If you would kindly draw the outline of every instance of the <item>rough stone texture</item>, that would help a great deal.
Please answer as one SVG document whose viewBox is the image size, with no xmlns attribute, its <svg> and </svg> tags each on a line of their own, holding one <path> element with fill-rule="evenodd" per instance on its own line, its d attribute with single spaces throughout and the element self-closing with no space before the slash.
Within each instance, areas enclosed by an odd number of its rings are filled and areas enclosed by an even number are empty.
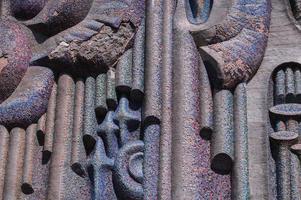
<svg viewBox="0 0 301 200">
<path fill-rule="evenodd" d="M 205 31 L 209 33 L 209 38 L 212 34 L 208 47 L 201 47 L 200 52 L 203 57 L 204 61 L 210 63 L 210 67 L 207 67 L 213 81 L 216 86 L 229 89 L 234 87 L 241 82 L 250 80 L 257 70 L 262 60 L 266 46 L 270 21 L 270 17 L 271 7 L 270 0 L 257 2 L 258 1 L 252 1 L 236 0 L 233 4 L 225 20 L 221 23 Z"/>
<path fill-rule="evenodd" d="M 58 0 L 39 1 L 35 0 L 1 0 L 1 4 L 0 39 L 0 152 L 0 199 L 44 199 L 53 200 L 76 199 L 145 200 L 162 199 L 166 200 L 217 199 L 300 199 L 301 171 L 300 159 L 301 83 L 300 45 L 301 41 L 300 0 L 221 0 L 217 1 L 205 0 Z"/>
<path fill-rule="evenodd" d="M 268 44 L 262 64 L 254 77 L 247 85 L 248 101 L 248 118 L 249 140 L 250 185 L 251 199 L 275 199 L 276 192 L 275 185 L 275 178 L 273 178 L 274 170 L 273 162 L 266 162 L 272 158 L 269 151 L 268 130 L 267 126 L 269 103 L 267 96 L 269 92 L 269 82 L 271 74 L 276 67 L 284 63 L 295 62 L 300 64 L 300 54 L 299 56 L 301 37 L 300 32 L 296 26 L 294 21 L 289 17 L 288 12 L 290 12 L 287 2 L 279 0 L 272 0 L 271 24 Z"/>
<path fill-rule="evenodd" d="M 128 23 L 122 23 L 117 32 L 112 28 L 108 26 L 104 26 L 100 31 L 100 32 L 93 36 L 89 39 L 85 41 L 73 41 L 69 43 L 62 42 L 50 53 L 49 57 L 50 61 L 58 61 L 62 62 L 66 64 L 75 65 L 82 65 L 103 66 L 108 67 L 112 66 L 116 63 L 118 59 L 125 51 L 129 46 L 134 34 L 135 29 Z"/>
<path fill-rule="evenodd" d="M 42 64 L 52 67 L 51 64 L 57 65 L 78 66 L 72 71 L 74 72 L 84 73 L 90 70 L 87 69 L 89 67 L 97 71 L 105 71 L 108 67 L 112 67 L 118 59 L 132 44 L 135 33 L 142 20 L 144 11 L 144 1 L 137 0 L 123 1 L 116 1 L 112 2 L 103 0 L 94 0 L 91 5 L 90 10 L 81 22 L 51 37 L 41 37 L 41 43 L 35 47 L 31 61 L 36 64 Z M 84 65 L 88 66 L 85 69 L 81 69 Z"/>
<path fill-rule="evenodd" d="M 4 0 L 1 8 L 4 20 L 1 21 L 1 37 L 0 79 L 3 90 L 0 94 L 0 123 L 3 127 L 3 138 L 12 128 L 10 144 L 4 139 L 0 149 L 2 158 L 8 157 L 1 166 L 1 172 L 4 176 L 0 195 L 7 199 L 97 199 L 104 198 L 102 194 L 98 196 L 96 194 L 100 187 L 99 182 L 104 176 L 90 175 L 89 163 L 97 163 L 94 167 L 98 171 L 99 162 L 100 141 L 93 155 L 88 155 L 86 140 L 82 138 L 91 130 L 96 130 L 96 120 L 102 121 L 103 114 L 97 120 L 94 111 L 95 85 L 89 88 L 88 81 L 84 81 L 86 75 L 90 75 L 89 80 L 94 80 L 95 71 L 106 73 L 109 67 L 111 73 L 104 77 L 110 90 L 102 86 L 108 99 L 104 98 L 109 110 L 116 109 L 118 101 L 115 86 L 115 66 L 124 52 L 133 46 L 133 39 L 144 14 L 144 1 L 108 1 L 104 0 L 84 1 L 63 0 L 59 1 L 8 1 Z M 117 171 L 114 179 L 122 185 L 127 185 L 123 192 L 111 191 L 105 199 L 125 194 L 132 200 L 135 191 L 126 191 L 131 188 L 135 189 L 131 182 L 127 182 L 127 177 L 131 177 L 140 187 L 138 198 L 143 196 L 142 187 L 143 177 L 142 168 L 144 143 L 139 141 L 141 112 L 141 97 L 137 97 L 140 105 L 129 108 L 129 103 L 120 103 L 121 108 L 116 110 L 116 118 L 113 123 L 121 133 L 125 147 L 119 151 L 119 155 L 114 166 Z M 73 76 L 67 73 L 66 67 L 71 68 L 75 66 L 83 68 Z M 32 66 L 32 62 L 39 60 L 39 58 L 46 58 L 47 62 L 41 62 L 42 67 Z M 129 89 L 127 95 L 131 92 L 132 78 L 132 70 L 127 74 Z M 134 145 L 127 144 L 129 140 L 138 143 L 138 149 Z M 97 69 L 92 73 L 86 70 L 87 66 Z M 118 67 L 117 71 L 123 77 L 123 67 Z M 135 115 L 135 120 L 128 113 L 132 108 Z M 56 64 L 60 64 L 62 69 L 56 70 Z M 86 101 L 88 93 L 90 89 L 90 101 Z M 132 155 L 133 148 L 139 151 Z M 118 95 L 123 95 L 123 91 L 119 91 Z M 85 117 L 90 110 L 89 118 Z M 4 167 L 7 162 L 10 168 Z M 99 141 L 103 140 L 95 134 Z M 97 180 L 93 188 L 93 180 Z M 25 26 L 30 27 L 31 33 Z M 142 79 L 134 75 L 135 79 Z M 13 17 L 17 19 L 6 20 Z M 95 150 L 93 145 L 90 150 Z"/>
</svg>

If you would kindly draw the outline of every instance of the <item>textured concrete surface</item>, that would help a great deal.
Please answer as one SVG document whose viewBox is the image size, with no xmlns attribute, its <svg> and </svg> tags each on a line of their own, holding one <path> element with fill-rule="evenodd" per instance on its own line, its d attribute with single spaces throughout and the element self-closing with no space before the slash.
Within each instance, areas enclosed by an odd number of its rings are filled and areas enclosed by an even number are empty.
<svg viewBox="0 0 301 200">
<path fill-rule="evenodd" d="M 267 161 L 270 157 L 270 150 L 268 142 L 268 127 L 267 129 L 269 103 L 268 99 L 269 87 L 269 81 L 273 70 L 280 65 L 287 62 L 295 62 L 300 63 L 301 59 L 300 54 L 301 46 L 300 48 L 301 38 L 300 31 L 289 17 L 287 7 L 287 2 L 283 0 L 272 0 L 272 6 L 271 23 L 268 44 L 262 64 L 254 77 L 247 85 L 248 101 L 248 117 L 249 139 L 249 150 L 250 182 L 251 199 L 275 199 L 276 192 L 275 185 L 275 176 L 273 179 L 273 164 L 271 160 L 270 165 Z M 267 176 L 269 173 L 271 176 Z"/>
<path fill-rule="evenodd" d="M 300 166 L 301 62 L 301 49 L 300 0 L 236 0 L 232 1 L 188 0 L 118 0 L 114 1 L 102 0 L 50 0 L 46 1 L 30 0 L 0 0 L 2 18 L 0 22 L 1 43 L 0 52 L 0 159 L 0 199 L 47 199 L 51 200 L 80 199 L 178 200 L 205 199 L 300 199 Z"/>
</svg>

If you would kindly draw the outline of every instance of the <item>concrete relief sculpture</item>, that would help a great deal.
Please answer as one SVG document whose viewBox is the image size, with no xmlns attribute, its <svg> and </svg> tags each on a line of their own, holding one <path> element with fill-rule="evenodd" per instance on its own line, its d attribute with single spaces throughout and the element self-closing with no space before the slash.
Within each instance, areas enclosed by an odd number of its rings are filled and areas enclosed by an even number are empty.
<svg viewBox="0 0 301 200">
<path fill-rule="evenodd" d="M 1 109 L 1 171 L 3 179 L 1 179 L 1 198 L 6 199 L 91 199 L 142 198 L 142 167 L 144 143 L 140 141 L 141 108 L 143 95 L 144 65 L 143 67 L 144 13 L 145 7 L 143 1 L 37 1 L 2 1 L 1 38 Z M 115 183 L 113 188 L 112 176 Z M 115 186 L 119 189 L 114 191 Z M 136 61 L 132 62 L 133 57 Z"/>
<path fill-rule="evenodd" d="M 299 61 L 281 55 L 289 55 L 286 41 L 281 44 L 282 29 L 299 29 L 299 2 L 284 0 L 146 0 L 1 0 L 0 38 L 0 56 L 0 199 L 98 199 L 161 200 L 228 199 L 300 199 L 299 127 L 301 75 Z M 283 13 L 277 22 L 278 12 Z M 261 116 L 264 120 L 256 121 Z"/>
<path fill-rule="evenodd" d="M 297 63 L 285 63 L 275 69 L 271 83 L 272 96 L 270 97 L 272 106 L 269 110 L 270 114 L 271 127 L 270 139 L 271 137 L 271 149 L 273 158 L 275 161 L 275 166 L 277 185 L 277 196 L 281 199 L 300 199 L 300 169 L 299 150 L 300 146 L 299 138 L 300 130 L 299 126 L 300 120 L 300 114 L 298 110 L 300 110 L 300 80 L 301 82 L 300 73 L 300 65 Z"/>
</svg>

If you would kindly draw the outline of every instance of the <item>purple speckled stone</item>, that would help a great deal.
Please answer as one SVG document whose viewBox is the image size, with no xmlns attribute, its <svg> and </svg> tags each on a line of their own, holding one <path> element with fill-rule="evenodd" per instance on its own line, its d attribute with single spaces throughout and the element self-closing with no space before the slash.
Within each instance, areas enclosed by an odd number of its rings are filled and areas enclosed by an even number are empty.
<svg viewBox="0 0 301 200">
<path fill-rule="evenodd" d="M 39 13 L 42 9 L 47 1 L 48 0 L 10 0 L 10 4 L 12 13 L 15 17 L 23 19 L 28 19 L 33 17 Z"/>
<path fill-rule="evenodd" d="M 1 46 L 0 47 L 0 103 L 2 102 L 10 96 L 18 85 L 25 73 L 29 65 L 29 61 L 31 56 L 29 33 L 26 28 L 12 21 L 6 20 L 0 20 L 0 35 L 1 33 L 0 42 Z"/>
<path fill-rule="evenodd" d="M 0 105 L 0 124 L 4 125 L 7 127 L 25 127 L 37 121 L 41 115 L 45 113 L 47 108 L 49 96 L 50 96 L 52 86 L 54 81 L 54 77 L 53 73 L 50 69 L 42 67 L 30 67 L 19 85 L 11 96 L 2 103 Z"/>
</svg>

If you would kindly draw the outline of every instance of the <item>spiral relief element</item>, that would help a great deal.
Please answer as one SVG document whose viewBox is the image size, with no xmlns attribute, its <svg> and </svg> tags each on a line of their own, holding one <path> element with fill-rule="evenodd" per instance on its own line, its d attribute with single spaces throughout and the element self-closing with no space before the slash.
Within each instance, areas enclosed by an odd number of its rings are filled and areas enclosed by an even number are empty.
<svg viewBox="0 0 301 200">
<path fill-rule="evenodd" d="M 121 148 L 117 156 L 115 163 L 114 181 L 119 191 L 118 192 L 123 198 L 135 200 L 143 198 L 143 188 L 141 183 L 143 178 L 142 172 L 142 168 L 144 144 L 142 141 L 134 141 L 128 143 Z"/>
</svg>

